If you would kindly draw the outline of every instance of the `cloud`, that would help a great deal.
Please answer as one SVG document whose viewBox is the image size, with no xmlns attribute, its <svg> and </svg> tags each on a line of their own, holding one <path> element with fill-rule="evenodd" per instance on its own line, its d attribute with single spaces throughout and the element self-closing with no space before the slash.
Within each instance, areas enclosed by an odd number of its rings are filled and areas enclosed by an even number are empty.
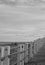
<svg viewBox="0 0 45 65">
<path fill-rule="evenodd" d="M 44 13 L 39 13 L 39 10 L 37 14 L 36 12 L 34 9 L 35 12 L 33 12 L 33 8 L 32 11 L 31 9 L 29 13 L 27 10 L 28 9 L 20 8 L 13 8 L 9 7 L 9 8 L 5 6 L 1 6 L 0 9 L 0 41 L 8 41 L 6 40 L 11 41 L 15 41 L 13 40 L 18 41 L 26 41 L 24 40 L 28 41 L 33 40 L 37 38 L 42 37 L 45 35 L 45 17 Z"/>
</svg>

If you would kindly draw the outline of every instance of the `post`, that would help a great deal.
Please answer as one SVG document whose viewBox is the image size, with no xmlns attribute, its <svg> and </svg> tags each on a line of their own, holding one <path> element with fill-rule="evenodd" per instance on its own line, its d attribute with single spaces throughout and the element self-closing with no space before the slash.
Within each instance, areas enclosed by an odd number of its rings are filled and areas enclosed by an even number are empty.
<svg viewBox="0 0 45 65">
<path fill-rule="evenodd" d="M 17 59 L 17 65 L 20 65 L 20 45 L 18 44 L 19 49 L 18 47 L 17 52 L 18 52 Z"/>
<path fill-rule="evenodd" d="M 32 41 L 30 44 L 30 56 L 32 59 L 33 55 L 32 51 L 33 49 L 32 50 L 33 43 Z"/>
<path fill-rule="evenodd" d="M 21 53 L 20 56 L 20 60 L 22 60 L 22 62 L 20 62 L 20 65 L 24 65 L 24 59 L 23 61 L 24 58 L 24 52 L 22 51 L 24 51 L 24 44 L 20 44 L 20 52 L 22 52 L 23 52 L 23 53 Z"/>
<path fill-rule="evenodd" d="M 35 42 L 34 47 L 34 52 L 36 55 L 37 51 L 37 44 Z"/>
<path fill-rule="evenodd" d="M 34 57 L 34 43 L 33 41 L 32 48 L 32 53 Z"/>
<path fill-rule="evenodd" d="M 28 61 L 30 61 L 30 42 L 28 45 Z"/>
<path fill-rule="evenodd" d="M 9 60 L 8 56 L 10 53 L 10 46 L 5 46 L 4 51 L 4 56 L 7 56 L 5 59 L 3 63 L 5 65 L 9 65 L 9 62 L 10 58 Z"/>
<path fill-rule="evenodd" d="M 4 57 L 4 47 L 2 45 L 1 50 L 1 57 Z M 2 63 L 5 61 L 1 61 L 1 65 L 5 65 Z"/>
<path fill-rule="evenodd" d="M 24 59 L 23 61 L 24 57 L 24 53 L 19 53 L 18 56 L 18 61 L 19 63 L 16 65 L 24 65 Z M 18 52 L 23 52 L 24 50 L 24 44 L 18 44 L 20 48 L 19 47 Z M 20 61 L 21 61 L 22 62 L 20 62 Z"/>
<path fill-rule="evenodd" d="M 8 46 L 8 55 L 10 55 L 10 46 Z M 10 58 L 8 58 L 8 65 L 10 64 Z"/>
<path fill-rule="evenodd" d="M 24 57 L 25 55 L 25 63 L 28 63 L 28 43 L 26 43 L 25 46 L 25 52 L 26 50 Z"/>
<path fill-rule="evenodd" d="M 0 47 L 0 59 L 1 57 L 1 45 Z M 1 59 L 0 61 L 0 65 L 1 65 Z"/>
</svg>

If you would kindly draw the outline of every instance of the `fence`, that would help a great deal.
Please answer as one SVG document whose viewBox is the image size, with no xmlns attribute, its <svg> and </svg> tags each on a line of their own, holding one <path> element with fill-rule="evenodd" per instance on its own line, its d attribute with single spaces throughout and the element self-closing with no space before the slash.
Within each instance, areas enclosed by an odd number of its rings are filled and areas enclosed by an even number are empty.
<svg viewBox="0 0 45 65">
<path fill-rule="evenodd" d="M 36 50 L 37 49 L 37 44 L 33 43 L 32 42 L 30 43 L 29 42 L 23 42 L 23 43 L 22 42 L 18 42 L 18 43 L 11 43 L 12 44 L 0 45 L 0 65 L 26 65 L 27 63 L 29 63 L 29 65 L 40 65 L 41 62 L 45 62 L 45 59 L 42 59 L 37 61 L 36 60 L 34 60 L 35 58 L 33 59 L 33 55 L 36 54 L 36 53 L 38 50 Z M 33 60 L 31 60 L 32 58 Z M 45 65 L 45 64 L 44 65 Z"/>
<path fill-rule="evenodd" d="M 30 58 L 30 43 L 15 43 L 18 45 L 12 44 L 13 45 L 0 46 L 0 51 L 1 49 L 0 54 L 1 54 L 0 57 L 0 65 L 24 65 L 26 62 L 27 64 Z"/>
</svg>

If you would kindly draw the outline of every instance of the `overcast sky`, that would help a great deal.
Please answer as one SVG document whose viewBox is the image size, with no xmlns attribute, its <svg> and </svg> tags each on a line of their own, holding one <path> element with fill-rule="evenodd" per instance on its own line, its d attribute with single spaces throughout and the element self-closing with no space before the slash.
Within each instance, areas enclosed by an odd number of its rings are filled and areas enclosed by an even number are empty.
<svg viewBox="0 0 45 65">
<path fill-rule="evenodd" d="M 35 8 L 37 7 L 11 7 L 4 5 L 0 5 L 0 41 L 30 41 L 35 39 L 41 37 L 45 36 L 45 8 L 43 7 L 44 8 L 39 7 Z"/>
</svg>

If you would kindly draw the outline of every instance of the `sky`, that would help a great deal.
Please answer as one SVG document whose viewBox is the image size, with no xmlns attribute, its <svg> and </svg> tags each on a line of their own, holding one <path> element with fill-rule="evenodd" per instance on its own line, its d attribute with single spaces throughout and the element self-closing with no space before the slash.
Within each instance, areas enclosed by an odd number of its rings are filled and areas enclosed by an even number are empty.
<svg viewBox="0 0 45 65">
<path fill-rule="evenodd" d="M 12 5 L 12 7 L 4 5 L 0 5 L 0 41 L 19 41 L 17 42 L 22 41 L 32 41 L 38 38 L 45 37 L 45 7 L 42 6 L 38 7 L 40 6 L 36 7 L 13 7 Z"/>
</svg>

